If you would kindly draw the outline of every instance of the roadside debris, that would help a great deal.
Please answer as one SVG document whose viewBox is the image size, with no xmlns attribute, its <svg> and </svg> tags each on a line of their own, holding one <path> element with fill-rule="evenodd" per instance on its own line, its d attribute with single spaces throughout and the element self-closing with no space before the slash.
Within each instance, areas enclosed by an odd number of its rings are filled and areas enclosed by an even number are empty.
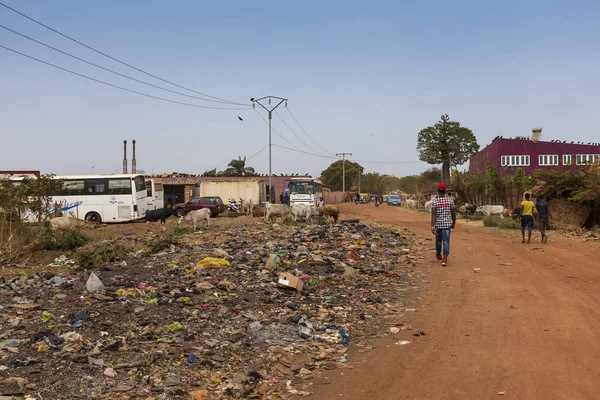
<svg viewBox="0 0 600 400">
<path fill-rule="evenodd" d="M 240 218 L 240 225 L 210 235 L 181 234 L 175 244 L 155 253 L 132 251 L 126 262 L 120 260 L 100 266 L 94 272 L 83 269 L 67 257 L 58 258 L 56 262 L 70 267 L 65 272 L 40 272 L 0 283 L 0 369 L 0 395 L 28 395 L 33 398 L 140 399 L 237 399 L 288 398 L 292 395 L 309 396 L 309 380 L 325 369 L 345 368 L 349 346 L 364 345 L 375 337 L 398 333 L 408 318 L 405 311 L 416 311 L 414 296 L 425 276 L 419 269 L 418 246 L 423 245 L 406 231 L 352 221 L 335 224 L 288 226 L 259 224 L 248 229 Z M 140 235 L 119 240 L 153 241 Z"/>
</svg>

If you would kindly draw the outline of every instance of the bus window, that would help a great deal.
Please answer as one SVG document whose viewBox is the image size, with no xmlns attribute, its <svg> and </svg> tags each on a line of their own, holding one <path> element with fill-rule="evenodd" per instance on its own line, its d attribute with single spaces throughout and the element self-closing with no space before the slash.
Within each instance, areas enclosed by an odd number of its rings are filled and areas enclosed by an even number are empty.
<svg viewBox="0 0 600 400">
<path fill-rule="evenodd" d="M 107 192 L 107 181 L 105 180 L 86 180 L 85 183 L 85 193 L 88 194 L 106 194 Z"/>
<path fill-rule="evenodd" d="M 145 182 L 146 186 L 147 196 L 150 197 L 154 196 L 153 195 L 152 190 L 152 183 L 151 181 L 147 181 Z"/>
<path fill-rule="evenodd" d="M 138 177 L 135 177 L 135 188 L 136 192 L 145 191 L 146 191 L 146 187 L 144 177 L 140 176 L 136 176 Z"/>
<path fill-rule="evenodd" d="M 66 180 L 64 181 L 63 182 L 62 189 L 62 193 L 61 194 L 66 196 L 73 195 L 83 195 L 84 193 L 84 181 L 82 180 Z"/>
<path fill-rule="evenodd" d="M 112 195 L 125 194 L 131 194 L 131 181 L 128 179 L 108 179 L 108 193 Z"/>
</svg>

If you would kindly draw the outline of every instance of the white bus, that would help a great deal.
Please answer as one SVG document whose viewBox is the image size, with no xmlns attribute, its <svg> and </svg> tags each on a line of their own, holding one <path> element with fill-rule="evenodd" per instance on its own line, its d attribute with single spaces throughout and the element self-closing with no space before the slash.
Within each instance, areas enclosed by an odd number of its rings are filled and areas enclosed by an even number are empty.
<svg viewBox="0 0 600 400">
<path fill-rule="evenodd" d="M 164 193 L 163 184 L 152 179 L 146 179 L 147 201 L 147 210 L 153 210 L 165 207 L 164 202 Z"/>
<path fill-rule="evenodd" d="M 71 216 L 97 223 L 111 223 L 132 221 L 143 218 L 148 208 L 146 184 L 144 176 L 135 174 L 113 175 L 82 175 L 54 176 L 53 179 L 62 180 L 62 187 L 58 192 L 52 194 L 52 204 L 44 213 L 49 214 L 55 214 L 60 213 L 64 216 Z M 25 215 L 24 220 L 35 223 L 38 219 L 36 215 Z M 9 178 L 14 182 L 18 182 L 24 178 Z"/>
<path fill-rule="evenodd" d="M 322 183 L 320 180 L 312 178 L 292 178 L 289 183 L 289 191 L 290 205 L 297 204 L 303 204 L 316 205 L 323 194 L 323 188 Z"/>
</svg>

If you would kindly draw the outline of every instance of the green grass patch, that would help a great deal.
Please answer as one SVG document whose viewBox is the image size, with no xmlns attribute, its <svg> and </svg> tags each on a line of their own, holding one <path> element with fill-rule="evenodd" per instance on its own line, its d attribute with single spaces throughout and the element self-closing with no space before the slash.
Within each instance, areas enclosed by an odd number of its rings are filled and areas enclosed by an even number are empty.
<svg viewBox="0 0 600 400">
<path fill-rule="evenodd" d="M 484 226 L 489 227 L 493 227 L 503 229 L 507 229 L 520 230 L 521 226 L 520 226 L 519 222 L 512 219 L 506 218 L 502 218 L 494 216 L 487 216 L 483 218 Z"/>
</svg>

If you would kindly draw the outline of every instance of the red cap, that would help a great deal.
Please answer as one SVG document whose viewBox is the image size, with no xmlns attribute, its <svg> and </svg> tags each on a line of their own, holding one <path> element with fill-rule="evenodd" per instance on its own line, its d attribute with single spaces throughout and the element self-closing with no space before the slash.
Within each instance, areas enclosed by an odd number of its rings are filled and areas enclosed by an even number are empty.
<svg viewBox="0 0 600 400">
<path fill-rule="evenodd" d="M 447 187 L 448 186 L 444 183 L 440 183 L 438 186 L 438 190 L 441 191 L 446 191 Z"/>
</svg>

